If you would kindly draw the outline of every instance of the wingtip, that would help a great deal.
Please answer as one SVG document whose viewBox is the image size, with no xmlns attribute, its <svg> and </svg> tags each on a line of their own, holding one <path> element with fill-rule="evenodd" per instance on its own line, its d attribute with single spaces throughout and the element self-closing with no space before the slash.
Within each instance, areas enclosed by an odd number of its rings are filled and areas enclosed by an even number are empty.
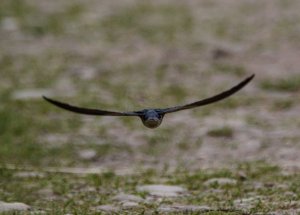
<svg viewBox="0 0 300 215">
<path fill-rule="evenodd" d="M 249 79 L 253 79 L 254 78 L 256 74 L 254 72 L 249 78 Z"/>
<path fill-rule="evenodd" d="M 49 98 L 44 95 L 42 95 L 42 98 L 46 101 L 51 103 L 52 101 L 53 103 L 53 100 Z"/>
<path fill-rule="evenodd" d="M 48 98 L 44 95 L 42 95 L 42 98 L 45 100 L 49 100 L 49 98 Z"/>
<path fill-rule="evenodd" d="M 254 72 L 252 75 L 251 75 L 247 78 L 246 78 L 244 82 L 249 83 L 255 76 Z"/>
</svg>

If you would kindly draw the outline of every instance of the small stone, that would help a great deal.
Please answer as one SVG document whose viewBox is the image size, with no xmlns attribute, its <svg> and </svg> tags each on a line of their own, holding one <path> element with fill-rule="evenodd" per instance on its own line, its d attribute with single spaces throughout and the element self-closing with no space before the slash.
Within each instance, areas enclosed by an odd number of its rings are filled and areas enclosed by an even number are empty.
<svg viewBox="0 0 300 215">
<path fill-rule="evenodd" d="M 97 74 L 97 72 L 96 68 L 91 67 L 87 66 L 82 66 L 78 67 L 79 66 L 75 67 L 74 67 L 70 69 L 70 73 L 73 75 L 75 75 L 84 80 L 91 80 L 95 78 Z"/>
<path fill-rule="evenodd" d="M 178 186 L 162 185 L 146 185 L 142 186 L 138 186 L 137 188 L 137 191 L 142 192 L 149 192 L 150 194 L 151 195 L 163 197 L 174 197 L 178 196 L 178 195 L 186 192 L 186 189 Z"/>
<path fill-rule="evenodd" d="M 248 180 L 246 179 L 248 178 L 246 173 L 242 171 L 240 171 L 237 173 L 237 177 L 242 181 Z"/>
<path fill-rule="evenodd" d="M 135 208 L 140 207 L 138 203 L 136 202 L 123 202 L 122 204 L 122 208 L 125 209 L 131 209 Z"/>
<path fill-rule="evenodd" d="M 300 201 L 290 201 L 285 203 L 286 206 L 299 207 L 300 205 Z"/>
<path fill-rule="evenodd" d="M 261 182 L 254 182 L 252 183 L 254 188 L 255 189 L 259 189 L 264 188 L 264 184 Z"/>
<path fill-rule="evenodd" d="M 119 194 L 113 197 L 112 200 L 122 202 L 130 201 L 131 202 L 143 202 L 144 200 L 144 199 L 138 196 L 134 195 L 126 194 L 122 193 L 120 194 Z"/>
<path fill-rule="evenodd" d="M 19 172 L 15 174 L 16 177 L 25 178 L 41 178 L 45 176 L 43 173 L 39 172 L 27 172 L 23 171 L 25 172 Z"/>
<path fill-rule="evenodd" d="M 44 188 L 39 190 L 37 193 L 45 198 L 50 199 L 48 198 L 52 199 L 50 198 L 54 197 L 54 193 L 52 188 L 50 187 L 46 187 Z"/>
<path fill-rule="evenodd" d="M 200 213 L 208 212 L 212 210 L 210 207 L 206 206 L 187 205 L 163 205 L 158 208 L 158 211 L 166 213 L 183 212 L 187 213 L 190 212 L 202 212 Z"/>
<path fill-rule="evenodd" d="M 6 17 L 2 19 L 1 25 L 2 29 L 6 31 L 15 31 L 19 29 L 19 27 L 17 21 L 14 17 Z"/>
<path fill-rule="evenodd" d="M 39 209 L 37 210 L 32 211 L 28 214 L 33 215 L 35 215 L 40 214 L 38 215 L 47 214 L 47 212 L 41 209 Z"/>
<path fill-rule="evenodd" d="M 12 98 L 16 100 L 23 100 L 40 99 L 44 95 L 49 95 L 51 94 L 50 90 L 46 89 L 26 89 L 22 90 L 16 91 L 12 94 Z"/>
<path fill-rule="evenodd" d="M 93 209 L 98 212 L 104 211 L 102 212 L 115 212 L 119 211 L 119 208 L 113 205 L 99 205 L 101 206 L 97 206 Z"/>
<path fill-rule="evenodd" d="M 213 50 L 212 51 L 212 58 L 215 60 L 217 60 L 229 57 L 231 56 L 231 53 L 229 51 L 222 48 L 217 48 Z"/>
<path fill-rule="evenodd" d="M 276 184 L 276 188 L 279 189 L 283 189 L 288 190 L 289 189 L 289 185 L 285 184 Z"/>
<path fill-rule="evenodd" d="M 206 186 L 209 186 L 215 184 L 222 185 L 220 186 L 225 185 L 236 185 L 237 183 L 238 182 L 234 179 L 226 178 L 213 178 L 211 179 L 210 179 L 204 182 L 205 187 Z"/>
<path fill-rule="evenodd" d="M 90 186 L 88 187 L 84 187 L 86 188 L 80 189 L 84 192 L 95 192 L 98 190 L 94 187 Z"/>
<path fill-rule="evenodd" d="M 27 205 L 23 203 L 14 202 L 12 203 L 8 203 L 0 201 L 0 212 L 18 211 L 25 211 L 30 210 L 30 206 Z"/>
<path fill-rule="evenodd" d="M 72 81 L 70 77 L 65 76 L 61 76 L 63 77 L 58 78 L 56 82 L 55 82 L 53 87 L 55 92 L 59 92 L 60 94 L 60 96 L 71 96 L 69 97 L 76 95 L 76 88 L 73 81 Z"/>
<path fill-rule="evenodd" d="M 246 198 L 242 199 L 238 199 L 234 200 L 234 202 L 233 203 L 236 208 L 243 210 L 248 210 L 254 207 L 257 202 L 262 200 L 260 196 L 257 196 L 255 197 Z"/>
<path fill-rule="evenodd" d="M 291 198 L 297 198 L 297 194 L 293 192 L 289 191 L 288 191 L 284 193 L 284 196 Z"/>
<path fill-rule="evenodd" d="M 92 160 L 96 158 L 97 154 L 97 153 L 96 151 L 91 149 L 86 149 L 88 150 L 83 150 L 78 153 L 80 158 L 86 160 Z"/>
<path fill-rule="evenodd" d="M 150 195 L 152 196 L 147 196 L 145 199 L 145 203 L 148 204 L 159 203 L 165 200 L 163 199 L 165 198 L 156 196 Z"/>
<path fill-rule="evenodd" d="M 297 209 L 291 209 L 283 210 L 273 211 L 266 214 L 267 215 L 285 215 L 289 214 L 292 215 L 296 215 L 296 214 L 298 215 L 300 212 L 300 208 L 295 208 Z M 265 215 L 265 213 L 260 213 L 260 215 Z"/>
</svg>

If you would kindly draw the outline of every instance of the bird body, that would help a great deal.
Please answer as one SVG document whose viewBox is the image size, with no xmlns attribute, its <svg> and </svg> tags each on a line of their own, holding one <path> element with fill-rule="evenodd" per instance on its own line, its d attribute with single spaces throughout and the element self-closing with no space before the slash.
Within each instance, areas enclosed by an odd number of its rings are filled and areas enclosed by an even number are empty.
<svg viewBox="0 0 300 215">
<path fill-rule="evenodd" d="M 214 96 L 195 102 L 184 105 L 166 108 L 161 108 L 145 109 L 137 111 L 126 112 L 122 112 L 110 111 L 98 109 L 83 108 L 74 106 L 51 99 L 44 96 L 43 97 L 45 100 L 56 106 L 69 111 L 81 114 L 93 115 L 108 116 L 136 116 L 140 117 L 144 125 L 149 128 L 154 128 L 158 127 L 161 123 L 165 114 L 179 111 L 193 108 L 210 104 L 224 99 L 232 95 L 241 89 L 246 85 L 253 79 L 255 75 L 254 74 L 249 77 L 235 86 L 228 90 Z"/>
<path fill-rule="evenodd" d="M 141 114 L 141 119 L 144 125 L 149 128 L 154 128 L 158 127 L 161 123 L 164 116 L 164 113 L 159 109 L 144 109 L 143 112 L 142 116 Z"/>
</svg>

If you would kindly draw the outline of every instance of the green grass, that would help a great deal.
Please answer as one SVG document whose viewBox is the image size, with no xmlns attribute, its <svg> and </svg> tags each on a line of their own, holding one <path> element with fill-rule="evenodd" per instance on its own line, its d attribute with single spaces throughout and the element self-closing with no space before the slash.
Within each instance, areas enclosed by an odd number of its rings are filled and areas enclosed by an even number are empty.
<svg viewBox="0 0 300 215">
<path fill-rule="evenodd" d="M 35 19 L 35 17 L 30 17 L 31 19 L 27 22 L 23 24 L 23 26 L 24 30 L 34 35 L 39 36 L 43 36 L 49 34 L 59 35 L 67 33 L 70 31 L 70 26 L 75 25 L 76 25 L 78 21 L 81 14 L 83 13 L 84 9 L 82 5 L 80 4 L 72 4 L 62 12 L 54 12 L 47 14 L 41 19 Z M 34 15 L 39 17 L 42 15 L 38 13 Z"/>
<path fill-rule="evenodd" d="M 137 35 L 151 42 L 171 42 L 175 40 L 177 36 L 181 34 L 187 35 L 193 30 L 193 19 L 191 13 L 188 8 L 183 5 L 182 6 L 169 4 L 156 5 L 143 2 L 130 7 L 126 7 L 114 12 L 112 15 L 106 17 L 101 23 L 101 29 L 105 31 L 106 38 L 112 42 L 119 40 L 120 38 L 131 37 L 129 36 Z"/>
<path fill-rule="evenodd" d="M 279 111 L 284 110 L 288 110 L 292 108 L 295 104 L 295 102 L 291 99 L 281 99 L 274 101 L 272 105 L 272 109 L 275 110 Z"/>
<path fill-rule="evenodd" d="M 233 137 L 234 133 L 234 130 L 231 128 L 227 126 L 224 126 L 224 127 L 213 129 L 208 131 L 207 134 L 212 137 L 224 137 L 229 138 Z"/>
<path fill-rule="evenodd" d="M 247 198 L 255 193 L 263 198 L 261 202 L 248 211 L 249 213 L 260 212 L 267 212 L 278 209 L 282 209 L 282 201 L 287 203 L 286 210 L 293 207 L 288 205 L 288 201 L 296 201 L 300 199 L 299 195 L 287 197 L 284 193 L 288 191 L 290 192 L 299 193 L 299 174 L 289 175 L 282 175 L 279 168 L 275 166 L 271 166 L 264 163 L 259 162 L 257 163 L 243 163 L 237 166 L 237 170 L 222 169 L 212 172 L 208 172 L 201 170 L 191 172 L 187 170 L 178 170 L 172 173 L 168 173 L 152 170 L 144 171 L 131 175 L 117 175 L 113 172 L 105 172 L 101 174 L 89 174 L 85 176 L 73 175 L 74 174 L 45 173 L 39 177 L 15 177 L 16 171 L 7 170 L 4 166 L 0 170 L 0 182 L 2 191 L 0 195 L 1 200 L 8 201 L 22 201 L 31 205 L 35 211 L 42 207 L 47 214 L 78 213 L 85 214 L 93 212 L 93 207 L 105 204 L 115 204 L 111 198 L 118 193 L 122 192 L 134 194 L 145 198 L 148 194 L 136 192 L 136 186 L 145 184 L 158 183 L 163 180 L 165 184 L 170 184 L 183 186 L 187 188 L 190 195 L 183 198 L 177 198 L 170 201 L 168 199 L 162 200 L 167 204 L 173 203 L 182 204 L 205 205 L 212 207 L 217 206 L 221 208 L 234 210 L 232 203 L 235 199 Z M 213 178 L 225 178 L 223 177 L 234 179 L 238 181 L 237 185 L 221 185 L 213 184 L 209 187 L 203 185 L 206 180 Z M 154 203 L 141 204 L 141 208 L 130 210 L 130 213 L 155 210 L 159 207 L 159 203 Z M 246 179 L 240 180 L 237 173 L 241 171 L 245 173 Z M 51 191 L 46 195 L 41 193 L 46 189 Z M 227 214 L 229 213 L 215 211 L 216 214 Z M 218 189 L 220 192 L 210 192 L 212 189 Z M 261 188 L 255 188 L 257 183 L 261 184 Z M 52 197 L 52 201 L 47 200 Z M 280 185 L 284 184 L 286 186 L 277 186 Z"/>
<path fill-rule="evenodd" d="M 241 65 L 237 65 L 225 63 L 215 63 L 213 66 L 212 71 L 214 71 L 226 74 L 232 74 L 237 76 L 242 77 L 246 75 L 246 69 Z"/>
<path fill-rule="evenodd" d="M 31 4 L 27 1 L 14 0 L 10 1 L 8 0 L 4 0 L 1 4 L 3 9 L 0 9 L 0 20 L 6 17 L 12 17 L 16 19 L 17 24 L 21 29 L 25 33 L 30 34 L 36 36 L 43 36 L 51 34 L 56 35 L 61 35 L 69 32 L 70 26 L 74 25 L 78 22 L 80 17 L 84 10 L 83 5 L 78 3 L 71 4 L 62 11 L 50 11 L 45 12 L 41 11 L 33 4 Z"/>
<path fill-rule="evenodd" d="M 32 8 L 26 1 L 18 0 L 3 0 L 1 3 L 0 16 L 0 20 L 7 16 L 12 17 L 16 17 L 21 19 L 25 17 L 28 13 L 32 12 Z"/>
<path fill-rule="evenodd" d="M 261 88 L 267 90 L 275 91 L 288 92 L 298 92 L 300 89 L 300 76 L 298 75 L 292 75 L 294 76 L 289 76 L 287 77 L 275 80 L 265 80 L 261 82 Z"/>
</svg>

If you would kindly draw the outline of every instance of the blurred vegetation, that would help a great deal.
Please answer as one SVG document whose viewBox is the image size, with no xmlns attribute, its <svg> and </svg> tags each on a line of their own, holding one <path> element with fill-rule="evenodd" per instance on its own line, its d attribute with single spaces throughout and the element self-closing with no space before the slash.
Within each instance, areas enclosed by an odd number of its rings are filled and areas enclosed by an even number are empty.
<svg viewBox="0 0 300 215">
<path fill-rule="evenodd" d="M 113 14 L 105 18 L 101 23 L 101 29 L 106 30 L 106 38 L 112 42 L 119 40 L 125 37 L 139 36 L 154 43 L 169 43 L 176 40 L 176 39 L 180 34 L 186 35 L 190 34 L 193 29 L 193 19 L 190 9 L 183 4 L 182 5 L 172 4 L 158 5 L 145 2 L 137 3 L 134 7 L 123 8 L 119 11 L 114 12 Z"/>
<path fill-rule="evenodd" d="M 276 91 L 287 92 L 296 92 L 300 90 L 300 75 L 293 75 L 275 80 L 274 79 L 270 80 L 266 80 L 262 81 L 261 86 L 263 89 Z"/>
</svg>

